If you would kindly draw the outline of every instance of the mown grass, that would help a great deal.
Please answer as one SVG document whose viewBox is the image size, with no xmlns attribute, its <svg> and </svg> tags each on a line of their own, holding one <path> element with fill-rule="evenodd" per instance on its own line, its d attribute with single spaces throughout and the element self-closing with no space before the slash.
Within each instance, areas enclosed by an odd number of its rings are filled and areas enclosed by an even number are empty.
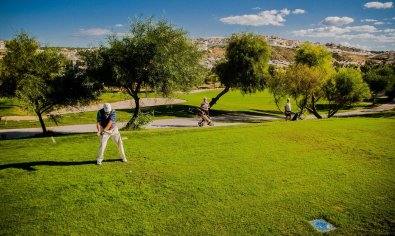
<svg viewBox="0 0 395 236">
<path fill-rule="evenodd" d="M 20 107 L 16 98 L 8 98 L 0 97 L 0 117 L 3 116 L 25 116 L 29 115 L 31 116 L 35 116 L 34 112 L 29 112 L 24 110 Z M 111 91 L 100 94 L 100 95 L 97 101 L 91 102 L 94 103 L 100 103 L 109 102 L 109 103 L 126 100 L 130 100 L 131 99 L 130 95 L 120 92 L 114 91 Z M 145 94 L 144 94 L 144 96 L 149 96 Z"/>
<path fill-rule="evenodd" d="M 0 97 L 0 117 L 3 116 L 22 116 L 33 115 L 21 109 L 17 104 L 17 99 L 13 98 L 14 99 L 8 98 L 4 98 Z"/>
<path fill-rule="evenodd" d="M 284 115 L 278 109 L 269 91 L 265 90 L 264 92 L 260 92 L 253 94 L 243 95 L 238 91 L 231 91 L 224 95 L 211 110 L 211 115 L 215 116 L 233 113 L 241 113 L 249 115 L 260 116 L 270 115 L 271 116 L 280 116 Z M 153 115 L 153 119 L 163 119 L 179 117 L 192 117 L 195 115 L 188 112 L 189 108 L 194 107 L 199 107 L 204 96 L 210 100 L 218 94 L 221 90 L 209 90 L 204 92 L 186 94 L 182 93 L 176 93 L 171 97 L 186 100 L 184 104 L 165 105 L 152 107 L 148 107 L 141 109 L 145 113 Z M 46 119 L 45 123 L 47 127 L 59 125 L 73 125 L 94 123 L 96 118 L 96 111 L 91 112 L 82 112 L 71 114 L 64 114 L 58 117 L 60 122 L 57 124 L 50 120 Z M 41 127 L 38 120 L 30 121 L 5 121 L 4 119 L 0 121 L 0 129 L 26 128 Z M 96 103 L 113 102 L 124 100 L 130 100 L 130 96 L 119 92 L 109 92 L 102 94 Z M 23 115 L 22 110 L 15 105 L 15 101 L 7 100 L 2 99 L 10 106 L 12 105 L 14 111 L 7 110 L 6 105 L 2 105 L 0 100 L 0 116 L 16 114 Z M 132 116 L 132 109 L 122 109 L 117 111 L 117 122 L 127 122 Z M 347 107 L 347 109 L 356 109 L 369 107 L 370 103 L 359 103 L 351 107 Z M 150 97 L 160 97 L 152 93 L 142 93 L 141 98 Z M 318 104 L 321 112 L 325 109 L 325 104 Z M 295 112 L 297 109 L 296 105 L 293 104 Z M 34 115 L 26 113 L 24 115 Z"/>
<path fill-rule="evenodd" d="M 109 142 L 105 160 L 102 166 L 95 166 L 96 152 L 99 140 L 94 134 L 74 135 L 56 137 L 56 144 L 49 138 L 42 138 L 0 141 L 1 154 L 0 163 L 0 186 L 2 211 L 0 215 L 0 235 L 7 235 L 249 235 L 320 235 L 307 222 L 313 219 L 323 218 L 336 225 L 337 229 L 327 235 L 393 235 L 395 227 L 395 160 L 395 138 L 394 134 L 395 118 L 342 118 L 344 119 L 313 120 L 298 122 L 274 122 L 233 127 L 219 127 L 194 129 L 148 130 L 136 132 L 123 132 L 125 150 L 130 162 L 120 163 L 113 143 Z"/>
<path fill-rule="evenodd" d="M 275 105 L 271 99 L 271 95 L 267 92 L 244 96 L 238 91 L 232 91 L 221 98 L 220 102 L 216 105 L 212 111 L 212 115 L 217 115 L 235 112 L 257 115 L 261 115 L 268 114 L 266 110 L 270 110 L 272 115 L 277 113 Z M 211 90 L 206 92 L 185 94 L 174 94 L 173 97 L 183 99 L 188 102 L 181 104 L 157 106 L 155 107 L 147 107 L 143 109 L 143 113 L 154 114 L 154 119 L 159 119 L 181 117 L 191 117 L 196 116 L 188 112 L 189 107 L 199 107 L 204 96 L 209 97 L 207 98 L 215 97 L 219 90 Z M 61 122 L 57 125 L 68 125 L 94 123 L 97 111 L 92 112 L 82 112 L 78 113 L 61 115 L 59 121 Z M 2 120 L 0 123 L 0 129 L 23 128 L 40 127 L 38 120 L 34 121 L 8 121 Z M 107 93 L 102 95 L 100 101 L 112 102 L 121 100 L 130 99 L 130 96 L 118 93 Z M 128 121 L 132 115 L 132 110 L 126 109 L 117 110 L 117 121 L 120 122 Z M 50 120 L 45 120 L 46 126 L 56 126 L 56 124 Z M 155 95 L 151 93 L 143 93 L 140 97 L 155 97 Z"/>
</svg>

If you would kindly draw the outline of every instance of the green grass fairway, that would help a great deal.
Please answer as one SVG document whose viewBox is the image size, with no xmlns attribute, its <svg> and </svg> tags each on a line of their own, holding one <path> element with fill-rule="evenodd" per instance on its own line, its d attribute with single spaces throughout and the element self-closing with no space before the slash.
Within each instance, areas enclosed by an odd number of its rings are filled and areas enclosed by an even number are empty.
<svg viewBox="0 0 395 236">
<path fill-rule="evenodd" d="M 119 162 L 115 146 L 110 140 L 102 167 L 94 165 L 99 141 L 93 134 L 75 135 L 56 137 L 56 145 L 48 138 L 41 138 L 0 141 L 0 188 L 1 196 L 0 235 L 322 235 L 312 228 L 308 221 L 319 218 L 327 219 L 338 228 L 328 235 L 395 235 L 395 118 L 349 118 L 345 119 L 313 120 L 298 122 L 274 122 L 233 127 L 221 127 L 165 130 L 148 130 L 137 132 L 122 132 L 128 163 Z"/>
<path fill-rule="evenodd" d="M 276 106 L 272 96 L 267 89 L 266 91 L 247 95 L 243 95 L 238 91 L 231 91 L 224 95 L 211 110 L 211 115 L 215 116 L 230 113 L 241 113 L 258 116 L 268 115 L 275 116 L 283 116 Z M 204 96 L 210 100 L 218 94 L 221 90 L 209 90 L 204 92 L 185 94 L 181 93 L 173 95 L 173 97 L 186 100 L 184 104 L 167 105 L 143 108 L 144 113 L 154 114 L 153 119 L 162 119 L 180 117 L 193 117 L 195 116 L 187 111 L 191 107 L 199 107 Z M 95 123 L 96 115 L 97 111 L 83 112 L 71 114 L 65 114 L 61 116 L 59 126 Z M 29 128 L 35 127 L 41 128 L 38 120 L 32 121 L 10 121 L 0 120 L 0 129 Z M 0 100 L 0 116 L 16 115 L 22 112 L 15 104 L 15 100 L 5 99 Z M 119 93 L 105 93 L 100 96 L 100 102 L 112 102 L 130 99 L 130 95 Z M 131 119 L 132 113 L 132 109 L 121 109 L 117 111 L 117 122 L 125 122 Z M 365 108 L 370 105 L 367 103 L 359 103 L 352 107 L 348 107 L 348 109 Z M 153 97 L 161 96 L 150 93 L 142 93 L 140 98 Z M 54 122 L 46 119 L 45 123 L 47 127 L 56 126 Z M 295 110 L 297 109 L 295 104 L 293 104 Z M 30 115 L 26 113 L 25 115 Z"/>
</svg>

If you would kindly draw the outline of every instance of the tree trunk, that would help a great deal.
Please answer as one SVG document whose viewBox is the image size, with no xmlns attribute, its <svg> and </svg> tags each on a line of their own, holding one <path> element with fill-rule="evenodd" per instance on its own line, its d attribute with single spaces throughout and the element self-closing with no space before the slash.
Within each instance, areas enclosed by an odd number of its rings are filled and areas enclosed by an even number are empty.
<svg viewBox="0 0 395 236">
<path fill-rule="evenodd" d="M 311 99 L 311 104 L 312 104 L 311 108 L 310 108 L 306 106 L 306 109 L 316 117 L 316 118 L 321 119 L 322 119 L 322 117 L 318 112 L 316 109 L 315 104 L 316 104 L 315 97 L 316 96 L 312 96 Z"/>
<path fill-rule="evenodd" d="M 298 113 L 297 111 L 298 115 L 298 119 L 300 119 L 304 112 L 305 107 L 307 110 L 307 98 L 308 100 L 307 95 L 306 98 L 305 96 L 300 104 L 296 98 L 295 99 L 296 104 L 300 110 Z"/>
<path fill-rule="evenodd" d="M 135 89 L 133 85 L 127 86 L 125 86 L 130 96 L 131 95 L 135 102 L 135 109 L 132 117 L 128 122 L 125 127 L 126 129 L 130 129 L 130 128 L 134 123 L 136 119 L 140 113 L 140 104 L 139 100 L 140 100 L 138 93 L 139 94 L 142 82 L 137 82 Z"/>
<path fill-rule="evenodd" d="M 132 96 L 135 102 L 135 107 L 134 112 L 132 117 L 128 122 L 125 128 L 128 129 L 133 125 L 136 119 L 140 113 L 140 101 L 139 103 L 140 97 L 139 99 L 138 95 L 134 95 Z"/>
<path fill-rule="evenodd" d="M 339 106 L 334 109 L 329 111 L 328 114 L 328 118 L 330 118 L 336 114 L 337 112 L 341 107 L 342 106 Z"/>
<path fill-rule="evenodd" d="M 229 91 L 230 87 L 228 86 L 226 86 L 224 90 L 219 93 L 215 98 L 212 98 L 212 99 L 209 104 L 210 104 L 210 108 L 216 104 L 216 103 L 219 99 L 221 97 Z"/>
<path fill-rule="evenodd" d="M 138 114 L 139 116 L 140 110 L 140 101 L 139 103 L 140 98 L 138 96 L 134 96 L 133 98 L 135 102 L 135 108 L 132 118 L 133 119 L 137 118 Z"/>
<path fill-rule="evenodd" d="M 42 117 L 42 114 L 38 112 L 36 112 L 37 117 L 38 116 L 41 127 L 43 131 L 43 134 L 47 134 L 47 130 Z"/>
<path fill-rule="evenodd" d="M 273 93 L 273 97 L 276 105 L 278 109 L 281 113 L 285 113 L 284 112 L 280 107 L 280 103 L 279 105 L 280 100 L 281 99 L 277 98 L 275 93 Z"/>
</svg>

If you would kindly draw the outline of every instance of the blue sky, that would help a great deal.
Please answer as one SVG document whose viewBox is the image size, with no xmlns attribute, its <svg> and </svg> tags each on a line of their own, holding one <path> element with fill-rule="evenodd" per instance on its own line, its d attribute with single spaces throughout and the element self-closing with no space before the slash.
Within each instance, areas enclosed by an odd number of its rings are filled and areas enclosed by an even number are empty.
<svg viewBox="0 0 395 236">
<path fill-rule="evenodd" d="M 44 45 L 53 46 L 78 47 L 85 47 L 96 46 L 100 43 L 105 43 L 108 36 L 111 32 L 123 33 L 128 31 L 129 22 L 137 16 L 153 16 L 157 18 L 163 17 L 176 26 L 187 31 L 190 37 L 227 37 L 233 33 L 248 32 L 266 35 L 275 35 L 290 39 L 324 43 L 331 42 L 371 50 L 395 50 L 395 7 L 393 1 L 345 0 L 140 0 L 21 0 L 0 0 L 0 40 L 6 40 L 12 38 L 16 32 L 23 30 L 35 37 Z"/>
</svg>

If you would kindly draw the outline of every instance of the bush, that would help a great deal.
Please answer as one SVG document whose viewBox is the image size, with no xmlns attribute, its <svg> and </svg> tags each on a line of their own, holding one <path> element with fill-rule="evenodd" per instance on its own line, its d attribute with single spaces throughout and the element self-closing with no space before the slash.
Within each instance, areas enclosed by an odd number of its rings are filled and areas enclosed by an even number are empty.
<svg viewBox="0 0 395 236">
<path fill-rule="evenodd" d="M 128 130 L 139 130 L 143 128 L 143 126 L 149 123 L 153 120 L 153 114 L 145 113 L 146 114 L 142 113 L 134 119 L 130 121 L 130 122 L 125 129 Z"/>
</svg>

